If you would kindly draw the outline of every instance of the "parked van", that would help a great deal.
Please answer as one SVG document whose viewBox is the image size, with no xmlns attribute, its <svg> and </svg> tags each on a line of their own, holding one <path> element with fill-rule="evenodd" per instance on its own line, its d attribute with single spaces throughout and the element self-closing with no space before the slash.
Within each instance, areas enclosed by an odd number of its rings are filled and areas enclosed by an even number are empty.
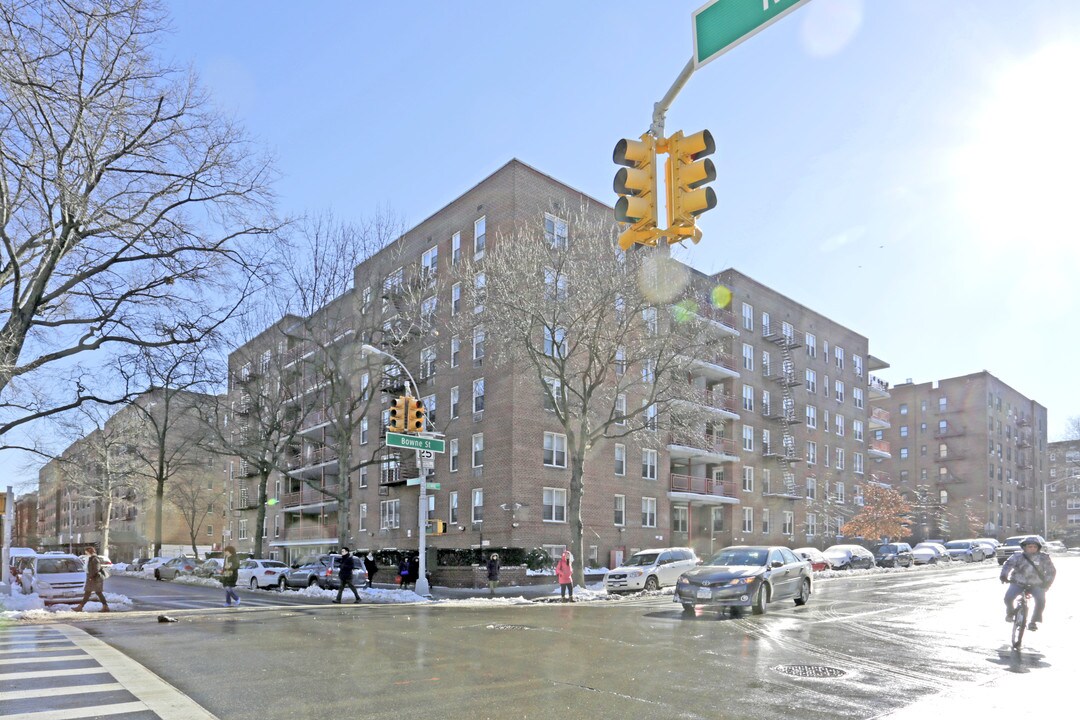
<svg viewBox="0 0 1080 720">
<path fill-rule="evenodd" d="M 699 560 L 694 551 L 688 547 L 643 550 L 634 554 L 620 566 L 608 572 L 605 576 L 605 588 L 608 593 L 613 593 L 645 590 L 652 591 L 664 586 L 674 586 L 681 574 L 699 565 Z"/>
<path fill-rule="evenodd" d="M 22 570 L 29 565 L 36 553 L 33 549 L 24 547 L 11 547 L 9 550 L 9 565 L 11 581 L 13 585 L 19 582 Z"/>
<path fill-rule="evenodd" d="M 29 567 L 22 571 L 20 579 L 22 591 L 28 594 L 38 594 L 47 604 L 56 603 L 76 604 L 81 601 L 87 577 L 85 567 L 79 557 L 69 553 L 49 553 L 34 556 Z"/>
</svg>

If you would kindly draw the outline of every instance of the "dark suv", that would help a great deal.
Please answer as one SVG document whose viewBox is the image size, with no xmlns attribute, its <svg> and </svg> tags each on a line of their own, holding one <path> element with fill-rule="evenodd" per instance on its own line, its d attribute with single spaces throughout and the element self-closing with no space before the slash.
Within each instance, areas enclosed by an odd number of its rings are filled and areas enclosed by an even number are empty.
<svg viewBox="0 0 1080 720">
<path fill-rule="evenodd" d="M 340 584 L 339 571 L 341 558 L 340 554 L 324 554 L 309 556 L 292 565 L 279 579 L 279 588 L 284 589 L 297 589 L 309 587 L 316 585 L 324 589 L 337 589 Z M 365 581 L 365 572 L 362 558 L 354 556 L 355 569 L 353 575 L 353 584 L 358 586 Z"/>
<path fill-rule="evenodd" d="M 873 551 L 876 564 L 881 567 L 911 567 L 914 563 L 914 559 L 911 546 L 907 543 L 886 543 L 875 546 Z"/>
</svg>

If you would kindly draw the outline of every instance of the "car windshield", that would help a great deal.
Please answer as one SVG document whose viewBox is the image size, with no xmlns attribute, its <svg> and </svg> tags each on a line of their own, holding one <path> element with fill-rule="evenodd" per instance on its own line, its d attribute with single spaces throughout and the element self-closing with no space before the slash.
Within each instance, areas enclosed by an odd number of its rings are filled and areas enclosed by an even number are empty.
<svg viewBox="0 0 1080 720">
<path fill-rule="evenodd" d="M 623 564 L 626 566 L 651 566 L 655 563 L 659 553 L 641 553 L 633 556 Z"/>
<path fill-rule="evenodd" d="M 896 553 L 898 550 L 897 546 L 892 544 L 886 544 L 877 547 L 876 551 L 880 553 Z"/>
<path fill-rule="evenodd" d="M 712 558 L 708 564 L 710 565 L 759 566 L 765 565 L 768 555 L 767 550 L 762 548 L 733 548 L 723 550 Z"/>
<path fill-rule="evenodd" d="M 72 558 L 50 558 L 37 561 L 37 574 L 74 573 L 83 572 L 84 568 L 79 560 Z"/>
<path fill-rule="evenodd" d="M 825 551 L 825 554 L 830 555 L 843 555 L 850 554 L 851 549 L 846 547 L 831 547 Z"/>
<path fill-rule="evenodd" d="M 970 543 L 966 541 L 951 541 L 946 543 L 945 547 L 949 549 L 967 549 L 970 545 Z"/>
</svg>

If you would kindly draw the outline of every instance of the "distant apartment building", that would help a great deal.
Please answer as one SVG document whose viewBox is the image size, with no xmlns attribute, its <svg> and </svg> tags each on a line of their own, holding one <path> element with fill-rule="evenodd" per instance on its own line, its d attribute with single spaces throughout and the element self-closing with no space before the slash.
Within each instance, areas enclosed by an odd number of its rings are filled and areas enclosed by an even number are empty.
<svg viewBox="0 0 1080 720">
<path fill-rule="evenodd" d="M 984 372 L 919 384 L 908 382 L 893 386 L 882 406 L 890 412 L 891 426 L 874 432 L 891 444 L 892 458 L 887 463 L 896 485 L 916 508 L 912 530 L 914 539 L 940 538 L 951 539 L 983 535 L 1000 537 L 1042 530 L 1042 493 L 1049 472 L 1046 409 L 988 372 Z"/>
<path fill-rule="evenodd" d="M 567 514 L 570 477 L 563 434 L 536 383 L 490 369 L 481 322 L 469 336 L 443 331 L 459 313 L 483 319 L 483 306 L 467 307 L 455 268 L 466 259 L 479 260 L 498 237 L 533 223 L 557 241 L 573 238 L 567 219 L 582 207 L 591 216 L 614 225 L 610 208 L 514 159 L 355 269 L 354 291 L 307 318 L 286 318 L 234 353 L 230 361 L 230 403 L 246 409 L 230 421 L 237 432 L 255 431 L 254 411 L 247 405 L 266 372 L 280 378 L 305 420 L 269 484 L 264 524 L 257 529 L 256 468 L 234 460 L 233 506 L 238 550 L 251 550 L 259 532 L 269 555 L 286 561 L 335 548 L 341 540 L 360 550 L 416 549 L 419 515 L 447 522 L 447 533 L 427 537 L 432 548 L 541 547 L 556 557 L 572 540 Z M 731 269 L 713 276 L 689 270 L 693 312 L 706 319 L 715 343 L 711 352 L 695 358 L 688 380 L 697 389 L 706 419 L 694 430 L 652 438 L 607 439 L 595 445 L 587 463 L 583 516 L 587 534 L 585 563 L 606 565 L 647 546 L 692 545 L 703 555 L 735 542 L 829 545 L 846 519 L 857 511 L 865 483 L 877 481 L 877 462 L 889 457 L 886 444 L 869 435 L 888 415 L 870 406 L 885 386 L 868 373 L 885 365 L 868 354 L 868 339 Z M 390 395 L 403 391 L 403 378 L 368 352 L 355 352 L 354 392 L 364 398 L 349 446 L 350 470 L 340 468 L 341 439 L 329 433 L 333 400 L 315 368 L 329 338 L 359 348 L 366 342 L 394 353 L 414 375 L 432 427 L 445 434 L 446 452 L 435 456 L 434 489 L 422 510 L 410 479 L 418 475 L 413 452 L 384 447 Z M 711 301 L 719 285 L 731 292 L 732 302 L 724 308 Z M 339 526 L 339 497 L 351 503 L 348 529 Z M 323 347 L 302 338 L 309 332 L 324 332 Z"/>
<path fill-rule="evenodd" d="M 1067 441 L 1053 442 L 1048 445 L 1049 470 L 1046 488 L 1047 510 L 1046 539 L 1068 539 L 1070 544 L 1080 542 L 1080 439 Z"/>
<path fill-rule="evenodd" d="M 36 491 L 20 495 L 15 502 L 14 519 L 12 541 L 13 546 L 36 548 L 40 545 L 37 529 L 37 516 L 38 494 Z"/>
<path fill-rule="evenodd" d="M 92 545 L 118 563 L 146 556 L 152 551 L 155 533 L 155 488 L 151 476 L 153 468 L 137 458 L 136 445 L 142 446 L 144 458 L 148 454 L 143 416 L 132 407 L 124 407 L 105 422 L 103 427 L 74 442 L 40 469 L 37 495 L 36 532 L 41 549 L 80 552 L 82 547 Z M 197 529 L 196 543 L 200 550 L 217 545 L 227 508 L 221 499 L 227 481 L 221 472 L 221 458 L 192 445 L 198 429 L 191 422 L 179 424 L 167 443 L 165 458 L 174 466 L 167 483 L 162 522 L 162 544 L 167 554 L 192 553 L 191 527 Z M 102 547 L 105 510 L 103 476 L 111 466 L 112 480 L 108 548 Z M 195 393 L 183 393 L 178 405 L 203 401 L 208 397 Z M 154 402 L 155 391 L 136 398 L 136 402 Z"/>
</svg>

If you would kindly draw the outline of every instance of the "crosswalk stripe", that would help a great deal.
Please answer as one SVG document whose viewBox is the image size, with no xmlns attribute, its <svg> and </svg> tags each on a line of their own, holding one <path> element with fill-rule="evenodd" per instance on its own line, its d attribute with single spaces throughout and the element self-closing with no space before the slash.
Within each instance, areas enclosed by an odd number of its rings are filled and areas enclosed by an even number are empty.
<svg viewBox="0 0 1080 720">
<path fill-rule="evenodd" d="M 81 652 L 77 654 L 42 657 L 26 658 L 0 658 L 0 666 L 11 665 L 16 665 L 30 663 L 42 663 L 89 659 L 89 656 Z M 3 679 L 4 675 L 0 674 L 0 679 Z"/>
<path fill-rule="evenodd" d="M 53 652 L 68 649 L 60 645 L 73 645 L 67 640 L 59 640 L 57 641 L 47 641 L 27 642 L 6 646 L 0 642 L 0 656 L 7 654 L 22 653 L 36 650 Z M 51 646 L 42 647 L 44 642 L 48 642 Z"/>
<path fill-rule="evenodd" d="M 9 691 L 0 691 L 0 702 L 11 701 L 41 697 L 61 697 L 67 695 L 80 695 L 88 693 L 103 692 L 123 690 L 123 686 L 117 682 L 88 685 L 78 685 L 55 687 L 44 687 L 25 690 Z"/>
<path fill-rule="evenodd" d="M 142 712 L 150 710 L 143 702 L 132 702 L 59 710 L 46 710 L 7 716 L 5 716 L 5 720 L 78 720 L 84 718 L 93 718 L 127 713 Z"/>
<path fill-rule="evenodd" d="M 13 680 L 38 679 L 86 674 L 107 673 L 104 668 L 92 668 L 78 668 L 55 670 L 42 670 L 22 672 L 8 673 L 0 675 L 0 682 L 5 682 Z"/>
</svg>

